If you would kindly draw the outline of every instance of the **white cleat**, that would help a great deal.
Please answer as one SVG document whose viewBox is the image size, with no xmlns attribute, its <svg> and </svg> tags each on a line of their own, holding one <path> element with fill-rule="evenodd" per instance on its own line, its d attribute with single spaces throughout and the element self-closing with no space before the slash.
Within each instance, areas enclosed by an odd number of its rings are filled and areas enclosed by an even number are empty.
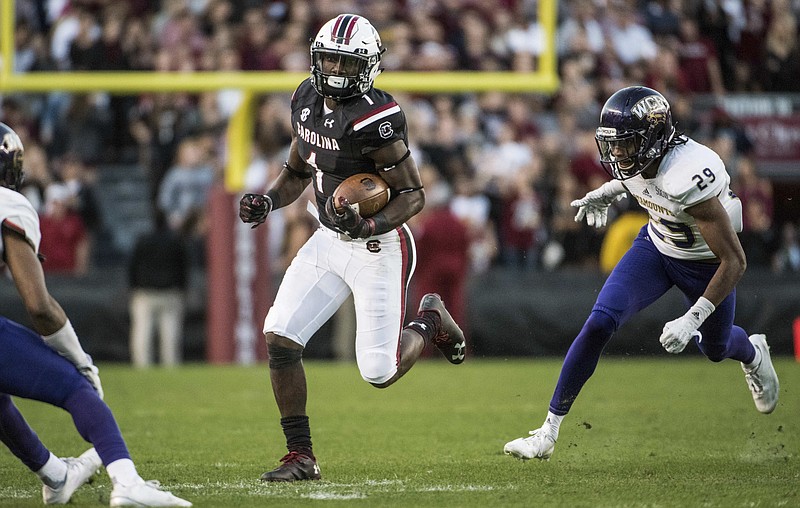
<svg viewBox="0 0 800 508">
<path fill-rule="evenodd" d="M 745 378 L 752 394 L 756 406 L 759 412 L 767 414 L 771 413 L 777 405 L 779 394 L 779 381 L 775 370 L 772 363 L 768 345 L 764 334 L 754 334 L 749 337 L 750 341 L 761 354 L 761 359 L 758 365 L 752 368 L 747 368 L 742 362 L 742 368 L 745 374 Z"/>
<path fill-rule="evenodd" d="M 193 503 L 175 496 L 167 491 L 161 490 L 159 482 L 154 480 L 145 481 L 140 478 L 136 483 L 126 486 L 118 483 L 114 485 L 111 495 L 110 502 L 111 507 L 133 506 L 136 507 L 191 507 Z"/>
<path fill-rule="evenodd" d="M 68 503 L 75 491 L 89 480 L 99 469 L 103 464 L 95 449 L 91 448 L 76 458 L 66 458 L 60 459 L 67 465 L 67 471 L 65 479 L 62 485 L 57 488 L 52 488 L 44 485 L 42 491 L 44 504 L 64 504 Z"/>
<path fill-rule="evenodd" d="M 548 461 L 554 450 L 556 440 L 543 427 L 529 432 L 531 437 L 515 439 L 504 446 L 504 453 L 512 456 L 518 459 L 527 460 L 535 458 Z"/>
</svg>

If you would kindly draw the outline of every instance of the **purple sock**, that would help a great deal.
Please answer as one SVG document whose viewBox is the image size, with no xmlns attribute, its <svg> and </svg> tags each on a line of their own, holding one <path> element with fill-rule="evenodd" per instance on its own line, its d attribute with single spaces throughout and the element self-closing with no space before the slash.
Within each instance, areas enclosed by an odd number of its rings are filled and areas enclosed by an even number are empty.
<svg viewBox="0 0 800 508">
<path fill-rule="evenodd" d="M 727 357 L 741 362 L 747 364 L 751 363 L 755 358 L 756 353 L 755 348 L 749 339 L 746 331 L 738 326 L 734 325 L 732 328 L 728 343 L 727 352 Z"/>
</svg>

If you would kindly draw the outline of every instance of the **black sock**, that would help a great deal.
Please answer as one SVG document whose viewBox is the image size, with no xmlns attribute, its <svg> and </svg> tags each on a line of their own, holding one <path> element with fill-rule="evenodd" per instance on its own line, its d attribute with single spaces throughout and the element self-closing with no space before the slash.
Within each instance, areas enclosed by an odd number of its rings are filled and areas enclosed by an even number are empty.
<svg viewBox="0 0 800 508">
<path fill-rule="evenodd" d="M 430 343 L 432 339 L 436 336 L 441 324 L 441 318 L 437 312 L 431 311 L 426 311 L 418 315 L 418 317 L 408 324 L 405 328 L 409 328 L 420 334 L 423 338 L 426 344 Z"/>
<path fill-rule="evenodd" d="M 280 421 L 286 440 L 288 450 L 297 452 L 315 459 L 312 450 L 309 419 L 306 415 L 283 417 Z"/>
</svg>

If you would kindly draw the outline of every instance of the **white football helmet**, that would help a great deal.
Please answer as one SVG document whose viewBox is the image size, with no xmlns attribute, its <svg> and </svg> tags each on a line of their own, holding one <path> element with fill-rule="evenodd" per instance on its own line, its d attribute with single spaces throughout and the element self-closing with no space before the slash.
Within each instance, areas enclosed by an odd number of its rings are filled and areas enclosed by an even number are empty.
<svg viewBox="0 0 800 508">
<path fill-rule="evenodd" d="M 342 100 L 362 95 L 372 88 L 375 79 L 381 71 L 379 67 L 381 55 L 384 51 L 378 32 L 368 20 L 360 16 L 352 14 L 340 14 L 323 25 L 311 44 L 311 80 L 315 89 L 320 95 L 337 100 Z"/>
</svg>

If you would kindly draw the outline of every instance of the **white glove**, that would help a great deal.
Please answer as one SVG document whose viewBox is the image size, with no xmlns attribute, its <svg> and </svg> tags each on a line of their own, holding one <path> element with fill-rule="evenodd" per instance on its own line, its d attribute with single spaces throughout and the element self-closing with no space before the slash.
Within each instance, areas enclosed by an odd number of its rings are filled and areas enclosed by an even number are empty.
<svg viewBox="0 0 800 508">
<path fill-rule="evenodd" d="M 666 351 L 673 354 L 677 354 L 683 351 L 688 343 L 695 335 L 700 336 L 698 329 L 710 314 L 715 310 L 715 306 L 710 301 L 701 296 L 696 303 L 683 316 L 665 324 L 659 340 Z"/>
<path fill-rule="evenodd" d="M 617 180 L 607 182 L 597 189 L 589 192 L 583 198 L 570 202 L 571 206 L 580 207 L 575 217 L 575 222 L 580 222 L 585 217 L 588 225 L 598 228 L 604 227 L 607 223 L 608 207 L 615 201 L 622 200 L 625 189 L 621 182 Z"/>
<path fill-rule="evenodd" d="M 61 328 L 51 335 L 43 336 L 45 343 L 62 356 L 70 361 L 77 369 L 90 383 L 97 392 L 101 399 L 104 395 L 101 384 L 97 367 L 93 363 L 92 358 L 82 348 L 69 318 Z"/>
<path fill-rule="evenodd" d="M 87 353 L 88 364 L 77 369 L 89 382 L 98 394 L 101 399 L 105 398 L 99 375 L 99 370 L 93 363 L 91 358 Z"/>
</svg>

